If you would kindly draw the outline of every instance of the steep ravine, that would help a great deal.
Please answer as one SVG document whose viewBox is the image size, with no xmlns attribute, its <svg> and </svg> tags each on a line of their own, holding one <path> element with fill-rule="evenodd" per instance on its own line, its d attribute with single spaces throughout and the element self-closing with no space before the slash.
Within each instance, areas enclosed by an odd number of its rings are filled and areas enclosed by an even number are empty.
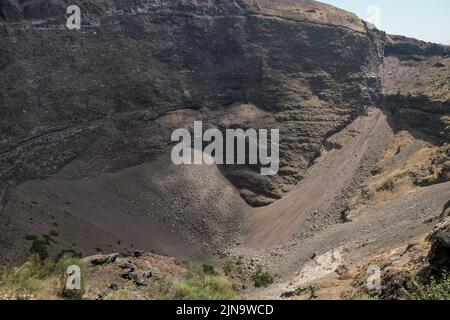
<svg viewBox="0 0 450 320">
<path fill-rule="evenodd" d="M 5 45 L 0 56 L 2 75 L 2 143 L 1 182 L 21 181 L 48 176 L 83 155 L 85 164 L 72 174 L 75 178 L 95 176 L 152 160 L 168 148 L 167 137 L 154 129 L 155 121 L 168 113 L 182 109 L 215 109 L 239 103 L 251 104 L 272 114 L 262 121 L 247 121 L 246 126 L 281 128 L 281 175 L 270 178 L 258 177 L 250 168 L 226 168 L 225 173 L 240 190 L 249 203 L 257 206 L 272 202 L 301 179 L 304 171 L 320 150 L 323 138 L 348 124 L 371 99 L 371 91 L 376 91 L 376 71 L 381 55 L 368 31 L 356 17 L 328 6 L 299 1 L 296 13 L 292 14 L 289 9 L 290 2 L 259 1 L 256 7 L 245 2 L 166 2 L 141 1 L 137 4 L 94 2 L 83 2 L 82 10 L 88 17 L 94 16 L 98 24 L 79 32 L 53 28 L 64 21 L 61 16 L 64 1 L 23 2 L 8 1 L 10 9 L 4 10 L 7 23 L 2 26 L 2 41 Z M 48 2 L 50 17 L 39 5 Z M 220 119 L 211 119 L 212 125 L 220 125 Z"/>
<path fill-rule="evenodd" d="M 255 214 L 248 245 L 258 247 L 259 243 L 268 243 L 286 235 L 286 231 L 290 230 L 291 241 L 279 246 L 267 253 L 266 267 L 282 275 L 278 283 L 267 289 L 250 293 L 251 298 L 336 299 L 351 298 L 368 292 L 365 284 L 368 266 L 377 265 L 382 269 L 382 290 L 376 295 L 385 299 L 403 299 L 407 297 L 404 290 L 412 277 L 418 275 L 429 277 L 448 267 L 449 230 L 448 203 L 450 188 L 449 118 L 450 114 L 449 93 L 449 60 L 450 48 L 397 36 L 387 36 L 384 61 L 380 66 L 379 74 L 382 85 L 382 94 L 377 106 L 388 116 L 390 135 L 373 139 L 383 143 L 384 154 L 376 166 L 372 167 L 372 177 L 360 180 L 360 194 L 346 204 L 345 223 L 332 225 L 320 231 L 324 226 L 322 209 L 330 203 L 326 200 L 320 200 L 321 194 L 335 190 L 345 171 L 341 168 L 338 173 L 326 172 L 326 163 L 336 169 L 345 161 L 339 158 L 342 153 L 351 158 L 351 153 L 346 151 L 353 144 L 345 142 L 343 148 L 324 153 L 323 158 L 310 168 L 306 179 L 301 182 L 298 189 L 283 199 Z M 320 229 L 305 239 L 294 236 L 295 219 L 303 219 L 301 226 L 316 225 Z M 345 134 L 348 129 L 358 137 L 362 131 L 352 129 L 357 120 L 337 135 Z M 314 189 L 316 179 L 330 179 L 334 183 L 320 183 L 321 188 Z M 259 249 L 254 254 L 260 258 L 264 256 Z M 360 156 L 361 149 L 353 155 Z M 361 173 L 362 166 L 355 173 Z M 274 228 L 267 228 L 270 223 Z"/>
<path fill-rule="evenodd" d="M 396 36 L 388 36 L 386 41 L 385 58 L 380 68 L 379 75 L 382 85 L 383 98 L 380 105 L 387 108 L 393 112 L 399 129 L 407 129 L 411 131 L 417 136 L 430 140 L 435 143 L 444 143 L 450 141 L 450 47 L 420 41 L 413 39 Z"/>
<path fill-rule="evenodd" d="M 63 213 L 82 220 L 83 227 L 95 233 L 96 228 L 85 222 L 83 210 L 69 199 L 62 199 L 68 208 L 55 207 L 55 202 L 32 200 L 35 191 L 27 191 L 28 181 L 43 179 L 47 182 L 55 179 L 68 186 L 84 181 L 98 187 L 97 181 L 144 163 L 154 180 L 159 169 L 156 163 L 170 151 L 170 133 L 176 128 L 191 127 L 194 120 L 202 119 L 208 126 L 229 127 L 280 128 L 281 163 L 279 176 L 263 177 L 251 167 L 224 167 L 220 169 L 249 205 L 256 206 L 267 205 L 282 197 L 302 179 L 306 169 L 319 154 L 326 137 L 342 129 L 362 112 L 379 94 L 377 72 L 382 56 L 382 41 L 355 16 L 330 6 L 308 1 L 135 1 L 80 1 L 84 20 L 81 31 L 64 28 L 66 1 L 28 1 L 6 0 L 1 3 L 0 39 L 3 45 L 0 49 L 0 183 L 2 190 L 2 258 L 28 244 L 22 238 L 27 234 L 44 235 L 52 229 L 52 217 L 58 218 L 58 225 L 70 227 Z M 196 223 L 173 218 L 173 212 L 186 216 L 197 215 L 181 201 L 161 210 L 139 201 L 137 206 L 197 250 L 214 253 L 217 248 L 201 239 L 205 229 L 213 237 L 222 234 L 231 235 L 217 244 L 223 247 L 233 242 L 233 235 L 240 232 L 234 223 L 229 224 L 227 209 L 211 212 L 212 208 L 198 208 L 207 215 Z M 91 253 L 97 245 L 92 243 L 92 250 L 71 240 L 78 235 L 61 232 L 56 251 L 66 243 L 75 243 L 74 250 Z M 232 194 L 234 221 L 246 221 L 246 208 L 240 204 L 241 198 Z M 22 220 L 17 212 L 30 205 L 47 217 Z M 183 193 L 195 187 L 190 180 L 183 180 L 178 192 Z M 118 250 L 131 249 L 118 244 L 119 239 L 101 245 Z M 199 203 L 201 195 L 192 192 L 190 200 Z M 134 200 L 125 194 L 125 199 L 134 207 Z M 141 243 L 142 249 L 152 249 L 150 244 Z M 153 201 L 165 202 L 166 194 Z M 103 226 L 105 237 L 111 230 Z M 60 197 L 51 192 L 46 198 Z M 186 223 L 193 223 L 184 233 Z M 77 198 L 76 193 L 65 197 Z"/>
<path fill-rule="evenodd" d="M 30 236 L 42 237 L 56 230 L 59 236 L 51 247 L 53 255 L 68 249 L 87 255 L 100 251 L 130 252 L 136 248 L 177 257 L 205 260 L 241 253 L 250 259 L 255 257 L 266 267 L 287 279 L 313 257 L 348 244 L 353 262 L 384 247 L 396 245 L 433 227 L 423 224 L 423 218 L 434 218 L 448 194 L 448 184 L 435 184 L 380 206 L 369 206 L 365 212 L 371 219 L 358 218 L 346 224 L 341 223 L 347 201 L 364 185 L 394 134 L 404 129 L 436 146 L 448 141 L 448 57 L 448 48 L 391 36 L 369 28 L 354 15 L 313 1 L 261 0 L 199 1 L 79 1 L 84 17 L 82 31 L 64 28 L 66 0 L 28 1 L 6 0 L 0 2 L 0 71 L 0 262 L 16 262 L 28 254 Z M 207 127 L 280 128 L 280 173 L 273 177 L 262 177 L 255 168 L 244 166 L 208 166 L 174 167 L 169 160 L 171 132 L 177 128 L 191 128 L 194 120 L 202 120 Z M 436 80 L 430 88 L 416 82 L 416 72 Z M 412 198 L 412 215 L 403 209 Z"/>
</svg>

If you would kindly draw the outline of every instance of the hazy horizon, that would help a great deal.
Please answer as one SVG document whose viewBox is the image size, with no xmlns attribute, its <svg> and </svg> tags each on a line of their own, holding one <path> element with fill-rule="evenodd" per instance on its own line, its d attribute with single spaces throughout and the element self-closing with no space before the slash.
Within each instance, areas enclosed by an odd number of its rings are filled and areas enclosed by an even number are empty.
<svg viewBox="0 0 450 320">
<path fill-rule="evenodd" d="M 432 0 L 426 1 L 412 0 L 357 0 L 319 0 L 320 2 L 327 3 L 332 5 L 354 13 L 364 20 L 369 21 L 378 16 L 381 23 L 380 29 L 385 31 L 390 34 L 402 35 L 415 38 L 426 41 L 450 45 L 450 1 L 446 0 Z M 379 10 L 375 7 L 368 11 L 371 6 L 377 6 Z"/>
</svg>

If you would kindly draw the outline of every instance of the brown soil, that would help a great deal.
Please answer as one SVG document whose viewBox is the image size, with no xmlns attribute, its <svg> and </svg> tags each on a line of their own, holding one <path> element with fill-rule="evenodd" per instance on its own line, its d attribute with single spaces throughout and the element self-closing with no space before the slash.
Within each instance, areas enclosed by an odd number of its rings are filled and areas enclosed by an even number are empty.
<svg viewBox="0 0 450 320">
<path fill-rule="evenodd" d="M 333 209 L 334 200 L 341 196 L 347 187 L 353 182 L 358 170 L 362 164 L 364 157 L 371 153 L 379 153 L 384 147 L 384 143 L 393 136 L 385 115 L 379 110 L 371 110 L 369 116 L 359 118 L 345 130 L 350 134 L 356 132 L 357 134 L 340 150 L 333 150 L 318 160 L 318 168 L 312 168 L 310 172 L 294 191 L 281 200 L 267 207 L 252 211 L 250 219 L 250 226 L 245 239 L 245 244 L 254 248 L 268 248 L 286 243 L 301 227 L 305 228 L 312 224 L 321 224 L 319 217 Z"/>
<path fill-rule="evenodd" d="M 245 224 L 245 213 L 248 207 L 239 195 L 238 191 L 225 179 L 215 166 L 173 166 L 169 158 L 162 158 L 156 162 L 85 180 L 66 180 L 55 177 L 39 181 L 34 181 L 23 184 L 13 192 L 2 216 L 2 225 L 7 229 L 2 234 L 2 240 L 12 245 L 2 247 L 2 257 L 11 256 L 20 259 L 24 257 L 30 244 L 22 238 L 27 234 L 41 237 L 53 230 L 58 232 L 57 243 L 51 246 L 52 252 L 69 248 L 84 255 L 94 254 L 96 247 L 106 252 L 114 251 L 123 252 L 139 249 L 158 252 L 179 258 L 205 258 L 239 239 L 240 231 Z"/>
</svg>

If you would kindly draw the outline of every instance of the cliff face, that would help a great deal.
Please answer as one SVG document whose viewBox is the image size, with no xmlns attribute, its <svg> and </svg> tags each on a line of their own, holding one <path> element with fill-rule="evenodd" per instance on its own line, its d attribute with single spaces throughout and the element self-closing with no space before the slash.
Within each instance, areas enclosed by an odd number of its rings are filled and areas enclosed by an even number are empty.
<svg viewBox="0 0 450 320">
<path fill-rule="evenodd" d="M 299 180 L 310 163 L 317 155 L 325 138 L 349 123 L 371 100 L 371 95 L 377 91 L 377 68 L 381 58 L 381 44 L 353 14 L 311 1 L 130 1 L 81 1 L 83 29 L 71 31 L 64 28 L 66 1 L 32 1 L 2 0 L 0 8 L 0 16 L 4 21 L 0 26 L 0 112 L 1 148 L 0 163 L 0 184 L 14 183 L 47 176 L 59 171 L 69 163 L 72 167 L 64 171 L 71 178 L 91 177 L 129 167 L 152 160 L 168 150 L 171 129 L 192 125 L 192 119 L 203 120 L 212 126 L 230 127 L 280 128 L 281 170 L 277 177 L 262 177 L 253 169 L 245 167 L 227 167 L 222 170 L 251 205 L 264 205 L 278 198 Z"/>
<path fill-rule="evenodd" d="M 433 141 L 450 142 L 450 47 L 425 42 L 409 38 L 397 36 L 387 36 L 384 62 L 380 68 L 380 78 L 382 82 L 382 90 L 384 98 L 384 105 L 394 111 L 400 128 L 408 128 L 425 135 Z"/>
<path fill-rule="evenodd" d="M 322 149 L 341 145 L 326 138 L 345 127 L 369 105 L 377 104 L 392 110 L 397 127 L 441 143 L 449 140 L 449 48 L 370 30 L 354 15 L 313 1 L 263 0 L 105 0 L 73 1 L 82 7 L 82 30 L 68 30 L 65 26 L 67 0 L 0 0 L 0 262 L 23 256 L 31 245 L 24 238 L 47 241 L 55 252 L 64 248 L 90 255 L 95 248 L 124 252 L 138 248 L 157 251 L 181 258 L 210 256 L 238 242 L 247 223 L 248 205 L 263 206 L 272 203 L 296 185 Z M 259 168 L 244 166 L 173 166 L 169 158 L 171 148 L 170 135 L 176 128 L 191 128 L 195 120 L 202 120 L 205 127 L 280 129 L 280 172 L 274 177 L 260 176 Z M 355 145 L 376 149 L 385 142 L 384 116 L 377 127 L 384 135 L 371 130 L 365 131 L 339 160 L 315 186 L 303 185 L 309 195 L 321 194 L 324 184 L 336 184 L 341 169 L 351 176 L 347 161 L 360 170 L 359 163 L 367 163 Z M 323 192 L 318 202 L 286 203 L 295 221 L 301 210 L 317 219 L 329 212 L 318 212 L 316 203 L 329 205 L 330 193 Z M 449 180 L 449 148 L 443 145 L 433 161 L 438 179 L 426 182 L 430 184 Z M 272 236 L 285 240 L 276 233 L 298 226 L 285 219 L 273 233 L 273 220 L 270 215 L 266 226 Z M 404 222 L 403 201 L 395 206 L 399 221 Z M 56 244 L 49 240 L 54 234 L 60 234 Z M 346 199 L 351 191 L 336 191 Z M 352 236 L 352 231 L 344 226 L 343 234 Z M 356 136 L 351 126 L 347 137 Z M 379 213 L 391 212 L 388 206 Z M 299 201 L 295 194 L 290 199 Z"/>
<path fill-rule="evenodd" d="M 81 6 L 82 30 L 68 30 L 65 26 L 67 0 L 39 1 L 0 0 L 0 142 L 0 255 L 4 260 L 23 255 L 30 244 L 24 240 L 24 235 L 46 235 L 58 225 L 58 244 L 53 244 L 54 250 L 71 248 L 89 255 L 95 247 L 125 252 L 134 246 L 185 258 L 210 254 L 237 241 L 246 225 L 247 207 L 242 198 L 254 206 L 266 205 L 278 199 L 302 178 L 306 169 L 319 153 L 327 137 L 350 123 L 379 93 L 377 71 L 382 58 L 383 42 L 354 15 L 313 1 L 221 1 L 217 0 L 139 1 L 74 1 Z M 173 168 L 167 157 L 171 150 L 170 135 L 175 128 L 191 128 L 195 120 L 203 120 L 204 127 L 280 129 L 280 170 L 277 176 L 261 176 L 258 168 L 243 166 L 221 166 L 220 172 L 213 168 L 195 167 Z"/>
</svg>

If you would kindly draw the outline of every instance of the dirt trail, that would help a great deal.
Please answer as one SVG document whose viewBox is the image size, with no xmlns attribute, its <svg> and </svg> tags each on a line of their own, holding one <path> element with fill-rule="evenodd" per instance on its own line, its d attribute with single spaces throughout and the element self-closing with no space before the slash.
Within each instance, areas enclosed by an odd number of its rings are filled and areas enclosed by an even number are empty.
<svg viewBox="0 0 450 320">
<path fill-rule="evenodd" d="M 300 228 L 304 228 L 317 222 L 316 215 L 326 212 L 330 215 L 337 198 L 341 196 L 349 185 L 353 182 L 365 156 L 372 151 L 381 151 L 384 147 L 386 140 L 392 138 L 393 134 L 387 120 L 387 116 L 379 109 L 371 109 L 368 116 L 359 117 L 346 129 L 347 137 L 341 135 L 341 139 L 350 137 L 350 141 L 340 150 L 334 150 L 322 156 L 318 161 L 318 165 L 314 168 L 310 172 L 294 191 L 284 198 L 269 206 L 260 209 L 256 209 L 251 213 L 248 233 L 245 238 L 244 244 L 251 248 L 268 248 L 286 243 Z"/>
<path fill-rule="evenodd" d="M 282 293 L 293 290 L 302 285 L 319 279 L 335 271 L 340 265 L 353 266 L 369 258 L 378 252 L 384 251 L 413 242 L 415 238 L 430 233 L 436 223 L 428 221 L 436 221 L 440 215 L 445 204 L 450 197 L 450 183 L 446 182 L 417 190 L 384 203 L 368 206 L 362 214 L 349 223 L 337 224 L 307 240 L 294 244 L 281 256 L 271 261 L 271 265 L 281 277 L 280 282 L 269 288 L 252 293 L 252 298 L 263 299 L 278 299 Z"/>
<path fill-rule="evenodd" d="M 286 197 L 267 207 L 253 210 L 250 217 L 250 225 L 243 245 L 236 253 L 241 254 L 246 252 L 262 261 L 266 268 L 279 276 L 277 283 L 268 288 L 251 292 L 248 297 L 259 299 L 277 299 L 284 293 L 322 278 L 334 272 L 340 266 L 352 266 L 366 260 L 378 252 L 411 243 L 415 238 L 428 234 L 433 228 L 450 196 L 450 182 L 438 184 L 397 195 L 389 201 L 365 205 L 357 217 L 346 223 L 325 223 L 328 215 L 339 215 L 337 202 L 345 200 L 350 186 L 357 190 L 356 182 L 364 182 L 367 177 L 364 172 L 370 171 L 366 164 L 375 164 L 393 137 L 393 131 L 388 121 L 389 114 L 377 109 L 370 109 L 368 116 L 361 116 L 341 132 L 330 138 L 330 142 L 344 147 L 325 152 L 309 170 L 300 185 Z M 304 237 L 298 232 L 317 225 L 320 227 Z"/>
</svg>

